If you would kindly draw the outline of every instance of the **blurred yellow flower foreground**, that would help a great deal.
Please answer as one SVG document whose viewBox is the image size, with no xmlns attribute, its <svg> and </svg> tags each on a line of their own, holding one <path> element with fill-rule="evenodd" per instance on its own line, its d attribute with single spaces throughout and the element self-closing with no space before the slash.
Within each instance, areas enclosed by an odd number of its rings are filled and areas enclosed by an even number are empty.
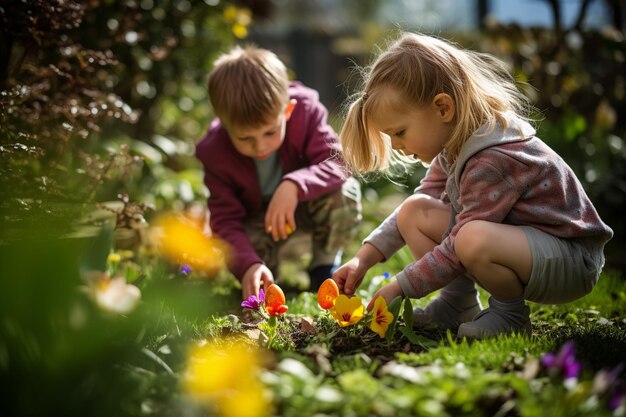
<svg viewBox="0 0 626 417">
<path fill-rule="evenodd" d="M 195 271 L 211 276 L 216 275 L 221 269 L 225 267 L 230 255 L 230 249 L 226 243 L 216 238 L 205 236 L 200 225 L 182 215 L 168 214 L 162 216 L 155 222 L 152 233 L 152 237 L 160 254 L 172 262 L 181 265 L 188 265 Z"/>
<path fill-rule="evenodd" d="M 185 371 L 182 378 L 183 390 L 194 399 L 216 411 L 217 415 L 224 417 L 261 417 L 269 414 L 269 401 L 266 395 L 264 386 L 260 379 L 260 352 L 252 346 L 239 342 L 231 343 L 222 341 L 219 345 L 215 342 L 208 343 L 204 341 L 190 349 Z"/>
</svg>

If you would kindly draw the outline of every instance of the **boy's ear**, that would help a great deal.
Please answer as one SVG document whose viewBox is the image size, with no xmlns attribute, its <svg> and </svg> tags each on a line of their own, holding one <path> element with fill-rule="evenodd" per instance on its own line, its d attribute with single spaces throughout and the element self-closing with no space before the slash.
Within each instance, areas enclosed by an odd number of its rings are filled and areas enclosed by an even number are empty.
<svg viewBox="0 0 626 417">
<path fill-rule="evenodd" d="M 444 93 L 439 93 L 433 100 L 433 104 L 436 108 L 443 122 L 450 122 L 453 120 L 455 113 L 455 104 L 452 98 L 448 94 Z"/>
<path fill-rule="evenodd" d="M 296 107 L 297 101 L 296 99 L 291 99 L 288 104 L 285 110 L 285 116 L 286 120 L 289 120 L 294 109 Z"/>
</svg>

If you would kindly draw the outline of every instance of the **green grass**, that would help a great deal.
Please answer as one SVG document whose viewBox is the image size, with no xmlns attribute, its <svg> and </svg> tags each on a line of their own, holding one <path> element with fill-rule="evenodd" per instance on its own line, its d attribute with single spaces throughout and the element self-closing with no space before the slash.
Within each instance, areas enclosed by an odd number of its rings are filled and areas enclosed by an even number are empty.
<svg viewBox="0 0 626 417">
<path fill-rule="evenodd" d="M 459 340 L 451 333 L 418 331 L 414 334 L 402 332 L 403 319 L 399 317 L 397 330 L 383 339 L 362 324 L 341 329 L 317 304 L 316 295 L 300 289 L 306 285 L 306 256 L 285 264 L 293 272 L 282 275 L 289 311 L 277 321 L 276 336 L 270 339 L 267 324 L 242 315 L 240 285 L 226 271 L 211 280 L 180 276 L 175 269 L 148 255 L 133 259 L 132 280 L 143 292 L 138 309 L 127 315 L 102 314 L 87 295 L 71 261 L 76 248 L 59 244 L 34 246 L 26 242 L 0 250 L 2 275 L 11 278 L 0 281 L 0 308 L 4 313 L 0 325 L 0 378 L 10 388 L 0 393 L 1 415 L 32 415 L 58 411 L 60 415 L 128 416 L 219 415 L 188 398 L 182 387 L 190 346 L 215 341 L 227 350 L 233 339 L 261 348 L 261 379 L 273 406 L 258 416 L 320 417 L 325 416 L 609 416 L 609 391 L 598 390 L 594 380 L 602 369 L 610 369 L 626 361 L 626 284 L 619 274 L 606 270 L 592 293 L 575 302 L 556 306 L 530 303 L 533 332 L 531 337 L 512 335 L 474 342 Z M 562 375 L 543 368 L 539 362 L 546 352 L 557 352 L 565 342 L 574 341 L 577 359 L 583 366 L 578 379 L 565 382 Z M 384 282 L 383 273 L 395 274 L 413 259 L 405 248 L 370 271 L 356 294 L 367 302 Z M 360 239 L 395 205 L 369 205 Z M 436 293 L 424 299 L 411 301 L 411 306 L 424 306 Z M 348 253 L 359 248 L 357 241 Z M 484 302 L 488 294 L 480 292 Z"/>
<path fill-rule="evenodd" d="M 315 321 L 315 334 L 300 334 L 296 343 L 274 352 L 277 365 L 271 372 L 270 385 L 275 395 L 278 416 L 364 415 L 399 416 L 475 416 L 490 415 L 513 416 L 594 416 L 613 415 L 608 407 L 608 394 L 593 392 L 593 379 L 600 370 L 613 368 L 626 361 L 626 284 L 617 272 L 605 271 L 591 294 L 574 302 L 562 305 L 541 305 L 530 302 L 533 336 L 505 335 L 492 339 L 476 341 L 458 340 L 453 334 L 440 332 L 420 332 L 427 344 L 413 344 L 397 330 L 390 341 L 381 339 L 366 328 L 340 329 L 317 305 L 315 294 L 299 291 L 306 287 L 306 257 L 287 262 L 281 282 L 288 288 L 288 328 L 297 333 L 299 320 L 306 317 Z M 582 363 L 582 372 L 577 380 L 568 382 L 542 368 L 539 361 L 546 352 L 556 352 L 570 339 L 576 344 L 576 358 Z M 382 275 L 386 272 L 394 276 L 413 260 L 409 251 L 404 248 L 385 263 L 374 266 L 368 273 L 356 294 L 367 302 L 384 282 Z M 367 205 L 359 241 L 377 226 L 377 222 L 393 209 L 393 205 Z M 424 306 L 437 292 L 423 299 L 411 301 L 413 306 Z M 481 299 L 486 306 L 488 294 L 480 289 Z M 354 253 L 359 247 L 358 241 L 346 253 Z M 303 376 L 298 376 L 294 369 L 299 367 Z"/>
</svg>

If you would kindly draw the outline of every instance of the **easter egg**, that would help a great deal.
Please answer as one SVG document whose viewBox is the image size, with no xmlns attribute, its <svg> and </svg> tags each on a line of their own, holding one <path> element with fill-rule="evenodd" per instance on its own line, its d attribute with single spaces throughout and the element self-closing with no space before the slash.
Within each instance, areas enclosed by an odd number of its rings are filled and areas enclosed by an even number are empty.
<svg viewBox="0 0 626 417">
<path fill-rule="evenodd" d="M 329 309 L 333 307 L 336 299 L 339 295 L 339 291 L 338 287 L 336 283 L 332 278 L 327 278 L 321 285 L 317 293 L 318 303 L 322 309 Z"/>
<path fill-rule="evenodd" d="M 285 296 L 283 290 L 279 286 L 275 284 L 271 284 L 268 288 L 265 294 L 265 305 L 271 306 L 284 305 L 286 301 Z"/>
</svg>

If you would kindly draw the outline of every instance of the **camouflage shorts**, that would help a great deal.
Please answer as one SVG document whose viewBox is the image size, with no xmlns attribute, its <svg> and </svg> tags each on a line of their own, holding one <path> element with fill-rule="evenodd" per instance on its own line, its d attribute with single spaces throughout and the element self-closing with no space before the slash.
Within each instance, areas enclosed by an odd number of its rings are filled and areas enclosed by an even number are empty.
<svg viewBox="0 0 626 417">
<path fill-rule="evenodd" d="M 295 215 L 297 230 L 296 234 L 305 233 L 311 236 L 312 257 L 310 268 L 320 265 L 327 265 L 334 264 L 338 255 L 340 256 L 345 246 L 356 237 L 361 219 L 361 193 L 359 181 L 351 177 L 346 180 L 341 189 L 325 195 L 313 200 L 300 203 L 297 207 Z M 291 240 L 295 234 L 290 236 L 285 240 L 274 242 L 271 235 L 265 232 L 264 222 L 265 212 L 247 220 L 244 225 L 257 253 L 274 273 L 278 274 L 278 256 L 280 248 Z"/>
</svg>

